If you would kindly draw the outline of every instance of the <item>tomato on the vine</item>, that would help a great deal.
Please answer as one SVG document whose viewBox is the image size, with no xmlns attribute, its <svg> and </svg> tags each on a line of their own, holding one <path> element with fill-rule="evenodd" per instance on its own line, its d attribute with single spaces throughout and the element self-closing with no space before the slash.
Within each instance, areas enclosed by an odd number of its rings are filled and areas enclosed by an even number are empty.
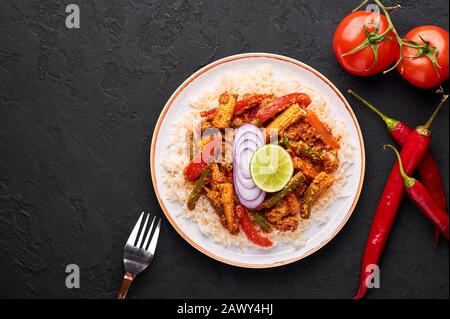
<svg viewBox="0 0 450 319">
<path fill-rule="evenodd" d="M 364 11 L 354 11 L 343 19 L 337 28 L 333 40 L 333 50 L 340 65 L 347 71 L 355 75 L 363 76 L 367 76 L 375 74 L 387 69 L 395 60 L 398 55 L 399 47 L 394 35 L 391 31 L 384 35 L 382 34 L 390 27 L 385 15 L 372 12 Z"/>
<path fill-rule="evenodd" d="M 420 48 L 411 47 L 407 45 L 403 46 L 403 52 L 404 58 L 397 68 L 402 77 L 415 86 L 422 88 L 432 88 L 437 86 L 449 78 L 449 33 L 445 30 L 435 26 L 428 25 L 415 28 L 408 32 L 405 38 L 412 47 L 416 43 Z"/>
</svg>

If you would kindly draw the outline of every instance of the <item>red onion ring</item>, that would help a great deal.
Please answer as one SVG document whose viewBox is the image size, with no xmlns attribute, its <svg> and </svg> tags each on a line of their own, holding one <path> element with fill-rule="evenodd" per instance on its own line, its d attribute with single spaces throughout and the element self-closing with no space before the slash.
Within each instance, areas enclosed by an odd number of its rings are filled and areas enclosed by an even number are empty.
<svg viewBox="0 0 450 319">
<path fill-rule="evenodd" d="M 258 197 L 252 200 L 248 200 L 241 196 L 241 194 L 238 189 L 236 189 L 236 193 L 238 197 L 241 204 L 250 209 L 252 209 L 256 208 L 264 201 L 266 194 L 264 191 L 261 191 L 258 196 Z"/>
<path fill-rule="evenodd" d="M 265 144 L 264 140 L 264 136 L 259 128 L 251 124 L 246 124 L 238 128 L 234 137 L 232 148 L 233 160 L 233 177 L 235 190 L 241 204 L 248 208 L 255 208 L 261 204 L 267 194 L 256 186 L 251 178 L 250 169 L 250 161 L 253 154 L 257 149 Z"/>
</svg>

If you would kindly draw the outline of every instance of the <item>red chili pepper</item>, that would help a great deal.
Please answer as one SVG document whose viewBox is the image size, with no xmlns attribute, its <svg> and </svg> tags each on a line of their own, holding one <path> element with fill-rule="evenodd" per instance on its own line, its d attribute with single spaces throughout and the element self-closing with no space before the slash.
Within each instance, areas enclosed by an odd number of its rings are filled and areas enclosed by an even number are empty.
<svg viewBox="0 0 450 319">
<path fill-rule="evenodd" d="M 260 104 L 263 99 L 266 98 L 270 97 L 273 95 L 261 94 L 256 94 L 254 95 L 253 95 L 248 98 L 237 101 L 234 110 L 234 114 L 238 115 L 241 114 L 247 110 Z M 200 113 L 202 117 L 205 117 L 214 114 L 216 110 L 216 108 L 212 108 L 212 109 L 205 111 L 203 111 Z"/>
<path fill-rule="evenodd" d="M 418 172 L 425 186 L 433 199 L 440 208 L 445 211 L 447 207 L 446 200 L 446 196 L 444 184 L 437 163 L 429 151 L 417 168 Z M 348 92 L 374 111 L 385 123 L 390 134 L 397 143 L 402 146 L 406 141 L 409 135 L 414 130 L 404 123 L 388 117 L 367 101 L 351 90 L 348 90 Z M 439 244 L 439 231 L 435 226 L 435 235 L 434 237 L 436 246 Z"/>
<path fill-rule="evenodd" d="M 251 220 L 247 210 L 243 205 L 237 205 L 235 209 L 237 214 L 239 218 L 240 225 L 242 229 L 246 235 L 249 240 L 255 244 L 264 247 L 269 247 L 273 245 L 273 244 L 268 238 L 261 236 L 254 226 Z"/>
<path fill-rule="evenodd" d="M 407 175 L 404 169 L 400 155 L 395 147 L 391 145 L 385 145 L 384 148 L 389 147 L 393 149 L 397 156 L 400 171 L 406 191 L 409 197 L 424 214 L 435 226 L 444 237 L 449 241 L 449 218 L 448 213 L 441 209 L 435 202 L 423 184 L 414 178 Z"/>
<path fill-rule="evenodd" d="M 359 288 L 353 299 L 359 299 L 364 297 L 368 289 L 367 280 L 371 278 L 372 265 L 377 265 L 380 259 L 403 196 L 404 192 L 403 180 L 399 170 L 398 161 L 394 166 L 388 179 L 375 213 L 363 256 L 362 265 Z M 445 95 L 441 100 L 438 106 L 428 121 L 423 125 L 418 127 L 409 135 L 402 148 L 401 155 L 405 170 L 407 174 L 412 174 L 427 152 L 431 141 L 431 133 L 429 129 L 437 114 L 449 96 Z"/>
<path fill-rule="evenodd" d="M 213 160 L 216 155 L 217 150 L 219 150 L 220 138 L 214 138 L 214 140 L 205 145 L 204 149 L 199 153 L 196 156 L 185 168 L 183 172 L 184 176 L 186 180 L 193 181 L 197 179 L 201 174 L 202 170 Z"/>
<path fill-rule="evenodd" d="M 280 97 L 274 101 L 273 105 L 265 107 L 259 109 L 257 113 L 258 120 L 263 123 L 278 113 L 283 111 L 290 107 L 293 104 L 298 104 L 303 107 L 307 107 L 311 103 L 311 99 L 307 94 L 301 93 L 294 93 L 286 95 Z"/>
</svg>

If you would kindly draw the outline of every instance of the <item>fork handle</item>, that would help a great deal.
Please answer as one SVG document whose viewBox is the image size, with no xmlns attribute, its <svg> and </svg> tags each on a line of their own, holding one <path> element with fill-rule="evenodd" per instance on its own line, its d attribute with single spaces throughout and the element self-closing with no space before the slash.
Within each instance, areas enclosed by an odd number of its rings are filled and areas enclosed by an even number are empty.
<svg viewBox="0 0 450 319">
<path fill-rule="evenodd" d="M 126 272 L 123 279 L 117 299 L 125 299 L 125 298 L 133 280 L 135 276 L 135 275 L 129 272 Z"/>
</svg>

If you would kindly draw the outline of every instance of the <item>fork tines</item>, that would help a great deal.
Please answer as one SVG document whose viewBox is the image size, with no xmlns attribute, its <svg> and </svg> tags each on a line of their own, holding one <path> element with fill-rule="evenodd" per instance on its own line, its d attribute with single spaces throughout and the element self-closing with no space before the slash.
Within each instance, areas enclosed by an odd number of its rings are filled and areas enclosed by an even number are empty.
<svg viewBox="0 0 450 319">
<path fill-rule="evenodd" d="M 128 239 L 127 244 L 134 246 L 137 248 L 146 250 L 154 254 L 159 235 L 160 227 L 161 223 L 161 219 L 159 219 L 156 228 L 152 231 L 154 226 L 156 217 L 153 217 L 152 221 L 150 225 L 147 230 L 147 226 L 150 215 L 142 212 Z M 146 215 L 144 223 L 142 223 L 145 214 Z M 150 237 L 153 231 L 153 235 L 150 241 Z M 143 239 L 145 235 L 145 240 Z"/>
</svg>

